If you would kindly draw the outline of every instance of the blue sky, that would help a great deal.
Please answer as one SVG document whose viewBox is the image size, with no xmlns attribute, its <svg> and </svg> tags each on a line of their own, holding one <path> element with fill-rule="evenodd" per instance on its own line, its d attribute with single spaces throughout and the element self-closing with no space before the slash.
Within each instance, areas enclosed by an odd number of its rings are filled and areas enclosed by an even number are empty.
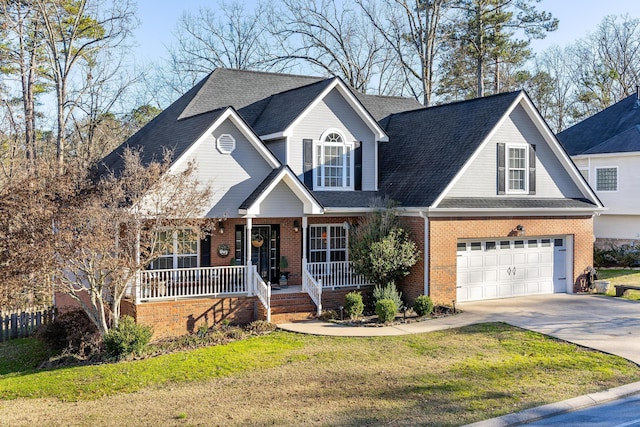
<svg viewBox="0 0 640 427">
<path fill-rule="evenodd" d="M 588 33 L 593 31 L 606 15 L 617 15 L 628 13 L 633 17 L 640 18 L 640 1 L 636 0 L 542 0 L 537 7 L 541 10 L 548 11 L 560 20 L 559 29 L 548 35 L 546 39 L 533 41 L 534 51 L 540 51 L 554 44 L 563 46 L 583 37 Z M 137 44 L 137 58 L 155 61 L 167 56 L 165 46 L 171 44 L 173 38 L 172 33 L 176 23 L 182 12 L 188 10 L 195 11 L 202 6 L 215 7 L 217 0 L 161 0 L 138 0 L 138 14 L 141 24 L 136 33 Z M 254 3 L 254 0 L 250 0 L 245 3 Z"/>
</svg>

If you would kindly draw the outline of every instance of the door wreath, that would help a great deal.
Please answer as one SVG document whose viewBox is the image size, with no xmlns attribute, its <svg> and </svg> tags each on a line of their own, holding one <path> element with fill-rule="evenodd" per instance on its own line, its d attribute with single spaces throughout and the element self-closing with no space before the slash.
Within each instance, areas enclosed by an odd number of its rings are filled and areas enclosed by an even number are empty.
<svg viewBox="0 0 640 427">
<path fill-rule="evenodd" d="M 253 234 L 251 237 L 251 243 L 254 247 L 258 248 L 262 246 L 264 242 L 264 239 L 262 235 L 258 234 Z"/>
</svg>

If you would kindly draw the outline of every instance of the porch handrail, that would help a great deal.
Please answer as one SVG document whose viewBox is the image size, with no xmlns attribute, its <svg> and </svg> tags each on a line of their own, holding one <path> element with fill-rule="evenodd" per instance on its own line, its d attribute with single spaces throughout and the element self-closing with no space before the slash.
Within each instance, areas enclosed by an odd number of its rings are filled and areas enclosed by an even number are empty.
<svg viewBox="0 0 640 427">
<path fill-rule="evenodd" d="M 356 273 L 350 261 L 336 261 L 332 262 L 311 262 L 307 263 L 307 269 L 313 278 L 321 280 L 323 288 L 354 287 L 364 286 L 369 284 L 363 276 Z"/>
<path fill-rule="evenodd" d="M 315 304 L 317 308 L 317 314 L 319 317 L 322 313 L 322 306 L 321 302 L 322 294 L 322 284 L 321 280 L 316 280 L 311 274 L 307 268 L 303 268 L 302 281 L 302 290 L 307 293 Z"/>
<path fill-rule="evenodd" d="M 264 282 L 260 276 L 257 271 L 257 267 L 254 265 L 253 267 L 254 289 L 257 297 L 265 309 L 266 313 L 266 318 L 267 322 L 271 322 L 271 309 L 270 305 L 271 295 L 271 287 Z"/>
<path fill-rule="evenodd" d="M 137 274 L 136 300 L 157 300 L 186 297 L 216 296 L 234 294 L 248 294 L 247 270 L 245 266 L 223 266 L 221 267 L 206 267 L 171 269 L 155 270 L 143 270 Z"/>
</svg>

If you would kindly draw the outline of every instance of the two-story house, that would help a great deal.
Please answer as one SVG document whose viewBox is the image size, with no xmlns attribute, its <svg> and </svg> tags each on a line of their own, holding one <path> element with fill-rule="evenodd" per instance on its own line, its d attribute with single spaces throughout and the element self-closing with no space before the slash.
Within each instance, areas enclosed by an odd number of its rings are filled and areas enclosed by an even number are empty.
<svg viewBox="0 0 640 427">
<path fill-rule="evenodd" d="M 121 154 L 125 147 L 142 147 L 144 159 L 160 158 L 164 147 L 172 148 L 176 156 L 169 173 L 180 171 L 191 159 L 198 164 L 199 181 L 210 183 L 215 193 L 203 218 L 224 218 L 209 238 L 178 246 L 178 239 L 189 239 L 189 228 L 173 233 L 176 249 L 160 258 L 141 274 L 124 311 L 134 315 L 139 322 L 154 324 L 157 336 L 181 334 L 207 320 L 209 325 L 224 318 L 239 322 L 262 318 L 280 321 L 343 305 L 346 292 L 371 286 L 351 269 L 348 245 L 350 227 L 371 209 L 371 200 L 384 197 L 394 200 L 421 253 L 421 259 L 399 286 L 407 305 L 424 293 L 439 303 L 572 291 L 574 282 L 592 261 L 593 215 L 603 207 L 523 91 L 426 108 L 409 99 L 366 95 L 353 91 L 338 79 L 217 69 L 103 160 L 106 166 L 115 170 L 122 167 Z M 285 269 L 288 273 L 287 289 L 275 290 Z"/>
<path fill-rule="evenodd" d="M 582 121 L 558 134 L 558 138 L 607 209 L 594 219 L 594 230 L 598 245 L 606 249 L 612 244 L 618 246 L 625 244 L 634 245 L 640 238 L 640 200 L 637 196 L 640 190 L 640 88 L 637 93 Z"/>
</svg>

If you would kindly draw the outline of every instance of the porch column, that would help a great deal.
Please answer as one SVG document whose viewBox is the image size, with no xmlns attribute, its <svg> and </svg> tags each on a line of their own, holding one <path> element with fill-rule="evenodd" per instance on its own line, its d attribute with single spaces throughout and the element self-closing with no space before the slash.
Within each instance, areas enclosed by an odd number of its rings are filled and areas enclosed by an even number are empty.
<svg viewBox="0 0 640 427">
<path fill-rule="evenodd" d="M 254 287 L 254 283 L 253 270 L 251 263 L 251 246 L 252 224 L 252 218 L 248 217 L 246 220 L 246 229 L 244 247 L 245 245 L 245 275 L 247 282 L 247 288 L 249 296 L 255 295 L 257 291 Z"/>
<path fill-rule="evenodd" d="M 302 264 L 303 270 L 306 270 L 306 266 L 307 260 L 306 256 L 307 250 L 307 235 L 308 221 L 306 216 L 303 216 L 302 219 Z"/>
</svg>

